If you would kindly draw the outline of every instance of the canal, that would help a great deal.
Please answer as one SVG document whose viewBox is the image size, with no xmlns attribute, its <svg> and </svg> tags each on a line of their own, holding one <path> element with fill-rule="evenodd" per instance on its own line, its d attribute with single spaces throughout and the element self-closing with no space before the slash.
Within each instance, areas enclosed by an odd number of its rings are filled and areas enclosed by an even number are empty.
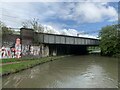
<svg viewBox="0 0 120 90">
<path fill-rule="evenodd" d="M 83 56 L 72 56 L 63 58 L 59 60 L 54 61 L 42 64 L 33 68 L 28 69 L 15 74 L 12 74 L 8 76 L 4 76 L 3 79 L 3 87 L 6 88 L 117 88 L 118 86 L 118 63 L 117 59 L 113 58 L 97 56 L 93 55 L 87 55 Z"/>
</svg>

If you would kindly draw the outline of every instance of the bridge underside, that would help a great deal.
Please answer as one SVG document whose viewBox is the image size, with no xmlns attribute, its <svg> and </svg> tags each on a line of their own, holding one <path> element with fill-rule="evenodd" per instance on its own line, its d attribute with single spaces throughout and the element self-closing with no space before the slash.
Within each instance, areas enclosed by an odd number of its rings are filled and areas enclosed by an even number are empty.
<svg viewBox="0 0 120 90">
<path fill-rule="evenodd" d="M 71 55 L 69 54 L 78 55 L 87 54 L 88 53 L 87 48 L 87 46 L 81 45 L 60 45 L 50 44 L 48 45 L 49 49 L 49 54 L 50 56 L 59 55 Z"/>
</svg>

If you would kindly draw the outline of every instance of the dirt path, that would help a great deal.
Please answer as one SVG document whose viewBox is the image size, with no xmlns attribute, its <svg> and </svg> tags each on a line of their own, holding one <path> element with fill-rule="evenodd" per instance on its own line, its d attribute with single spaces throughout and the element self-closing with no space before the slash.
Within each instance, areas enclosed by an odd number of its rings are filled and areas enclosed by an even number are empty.
<svg viewBox="0 0 120 90">
<path fill-rule="evenodd" d="M 26 61 L 20 61 L 18 62 L 13 62 L 1 63 L 0 66 L 6 65 L 19 63 L 22 62 L 28 62 Z"/>
</svg>

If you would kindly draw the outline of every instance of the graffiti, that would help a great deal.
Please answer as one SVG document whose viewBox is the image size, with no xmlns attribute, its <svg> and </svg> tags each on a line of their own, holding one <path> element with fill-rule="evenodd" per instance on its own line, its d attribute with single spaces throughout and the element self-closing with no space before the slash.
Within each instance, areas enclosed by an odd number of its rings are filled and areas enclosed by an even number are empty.
<svg viewBox="0 0 120 90">
<path fill-rule="evenodd" d="M 14 54 L 15 53 L 16 58 L 20 58 L 21 56 L 21 41 L 18 37 L 16 40 L 15 47 L 13 49 Z"/>
<path fill-rule="evenodd" d="M 23 56 L 31 54 L 30 53 L 30 47 L 32 46 L 28 45 L 22 45 L 22 54 Z"/>
<path fill-rule="evenodd" d="M 36 55 L 40 55 L 40 46 L 31 46 L 31 51 L 30 49 L 31 53 L 31 54 Z"/>
<path fill-rule="evenodd" d="M 30 56 L 35 57 L 45 57 L 49 56 L 49 46 L 44 44 L 34 45 L 34 44 L 30 38 L 26 37 L 23 38 L 22 35 L 18 36 L 7 35 L 9 36 L 4 36 L 3 40 L 2 45 L 0 48 L 0 59 L 3 58 L 14 58 L 29 57 L 29 56 L 32 57 Z M 23 39 L 21 39 L 17 37 L 21 37 Z"/>
<path fill-rule="evenodd" d="M 5 48 L 7 47 L 2 46 L 0 50 L 0 58 L 12 58 L 12 56 L 10 48 Z"/>
<path fill-rule="evenodd" d="M 35 56 L 44 57 L 49 56 L 49 47 L 42 44 L 37 46 L 27 45 L 22 45 L 22 55 L 25 55 L 23 56 L 27 55 L 31 55 Z"/>
<path fill-rule="evenodd" d="M 21 56 L 21 41 L 18 37 L 15 42 L 15 45 L 14 43 L 12 47 L 6 47 L 2 46 L 0 49 L 0 58 L 20 58 Z"/>
<path fill-rule="evenodd" d="M 49 48 L 50 47 L 46 46 L 44 48 L 44 55 L 45 57 L 49 56 Z"/>
</svg>

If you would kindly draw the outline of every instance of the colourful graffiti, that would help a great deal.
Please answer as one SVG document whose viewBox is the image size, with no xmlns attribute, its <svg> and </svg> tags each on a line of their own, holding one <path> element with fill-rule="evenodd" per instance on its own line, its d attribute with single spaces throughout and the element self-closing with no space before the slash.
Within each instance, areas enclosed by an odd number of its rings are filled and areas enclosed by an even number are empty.
<svg viewBox="0 0 120 90">
<path fill-rule="evenodd" d="M 45 57 L 49 56 L 49 47 L 42 44 L 38 45 L 39 46 L 35 45 L 37 46 L 27 45 L 22 45 L 22 55 L 26 56 L 27 55 L 37 56 L 41 57 Z"/>
<path fill-rule="evenodd" d="M 15 42 L 15 45 L 14 43 L 12 47 L 8 47 L 2 46 L 0 49 L 0 58 L 20 58 L 21 56 L 21 49 L 22 51 L 21 46 L 21 41 L 18 37 Z"/>
<path fill-rule="evenodd" d="M 30 54 L 30 56 L 45 57 L 49 56 L 49 47 L 48 46 L 43 44 L 37 45 L 33 45 L 21 44 L 22 40 L 19 39 L 21 38 L 16 38 L 15 41 L 15 44 L 13 40 L 13 43 L 12 42 L 8 42 L 8 43 L 12 43 L 11 45 L 5 44 L 0 48 L 0 58 L 20 58 L 25 56 L 29 56 Z"/>
<path fill-rule="evenodd" d="M 5 48 L 7 47 L 2 46 L 0 50 L 0 58 L 12 58 L 12 54 L 10 48 Z"/>
</svg>

